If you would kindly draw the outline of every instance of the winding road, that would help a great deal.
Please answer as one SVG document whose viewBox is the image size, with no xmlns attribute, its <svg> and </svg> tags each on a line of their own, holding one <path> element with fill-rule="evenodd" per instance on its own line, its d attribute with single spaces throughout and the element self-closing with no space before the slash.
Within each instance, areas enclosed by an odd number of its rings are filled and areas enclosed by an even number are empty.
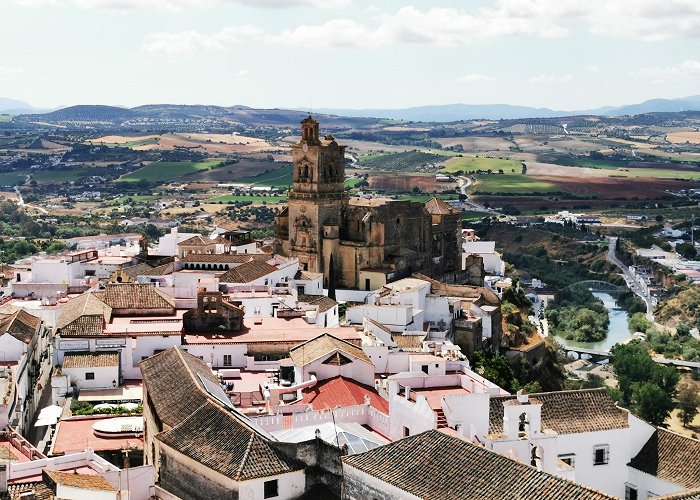
<svg viewBox="0 0 700 500">
<path fill-rule="evenodd" d="M 615 250 L 618 237 L 608 237 L 608 247 L 607 260 L 616 266 L 620 268 L 624 277 L 628 287 L 645 302 L 647 309 L 646 318 L 653 322 L 654 322 L 653 308 L 654 308 L 651 296 L 638 285 L 637 281 L 630 271 L 628 267 L 617 258 Z"/>
</svg>

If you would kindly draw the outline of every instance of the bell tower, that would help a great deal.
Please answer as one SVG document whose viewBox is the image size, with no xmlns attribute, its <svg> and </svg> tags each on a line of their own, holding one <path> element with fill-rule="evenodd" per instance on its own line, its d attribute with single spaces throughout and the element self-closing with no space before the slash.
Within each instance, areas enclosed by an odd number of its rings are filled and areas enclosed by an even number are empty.
<svg viewBox="0 0 700 500">
<path fill-rule="evenodd" d="M 289 195 L 288 210 L 288 239 L 284 246 L 285 254 L 299 258 L 302 269 L 314 272 L 323 272 L 328 279 L 329 259 L 334 247 L 333 241 L 338 242 L 338 229 L 343 208 L 348 199 L 344 184 L 344 166 L 345 146 L 340 146 L 330 134 L 321 139 L 319 135 L 319 123 L 310 115 L 301 122 L 301 140 L 292 146 L 293 176 L 293 187 Z"/>
</svg>

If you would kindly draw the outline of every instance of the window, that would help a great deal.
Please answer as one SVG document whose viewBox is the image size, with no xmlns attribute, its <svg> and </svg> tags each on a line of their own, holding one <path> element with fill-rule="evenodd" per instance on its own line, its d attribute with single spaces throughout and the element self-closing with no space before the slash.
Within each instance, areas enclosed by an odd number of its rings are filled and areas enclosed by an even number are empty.
<svg viewBox="0 0 700 500">
<path fill-rule="evenodd" d="M 572 468 L 576 467 L 575 466 L 575 454 L 560 454 L 562 455 L 558 455 L 558 459 L 565 464 Z"/>
<path fill-rule="evenodd" d="M 594 447 L 594 465 L 603 465 L 608 464 L 609 460 L 609 445 L 598 445 Z"/>
<path fill-rule="evenodd" d="M 638 491 L 636 487 L 634 485 L 626 484 L 625 487 L 625 500 L 638 500 Z"/>
<path fill-rule="evenodd" d="M 278 496 L 278 481 L 276 478 L 275 480 L 265 481 L 264 484 L 264 497 L 265 499 L 269 498 L 273 498 Z"/>
<path fill-rule="evenodd" d="M 410 436 L 410 432 L 409 428 L 404 426 L 403 429 L 403 435 L 404 437 L 408 437 Z"/>
<path fill-rule="evenodd" d="M 224 355 L 223 358 L 223 365 L 227 367 L 228 367 L 232 366 L 232 355 Z"/>
<path fill-rule="evenodd" d="M 429 365 L 422 365 L 422 367 L 421 367 L 423 372 L 427 374 L 429 373 Z"/>
<path fill-rule="evenodd" d="M 86 372 L 85 376 L 86 380 L 93 380 L 95 379 L 95 375 L 94 372 Z"/>
</svg>

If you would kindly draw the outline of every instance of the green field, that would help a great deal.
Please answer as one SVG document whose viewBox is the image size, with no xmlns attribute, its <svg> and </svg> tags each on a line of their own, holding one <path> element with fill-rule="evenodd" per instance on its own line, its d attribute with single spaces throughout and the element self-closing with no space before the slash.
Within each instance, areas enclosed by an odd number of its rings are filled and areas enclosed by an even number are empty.
<svg viewBox="0 0 700 500">
<path fill-rule="evenodd" d="M 250 195 L 252 196 L 244 195 L 224 195 L 206 200 L 205 203 L 220 203 L 247 202 L 260 203 L 264 202 L 269 203 L 280 203 L 288 201 L 286 196 L 260 196 Z"/>
<path fill-rule="evenodd" d="M 561 192 L 561 189 L 551 183 L 543 181 L 524 175 L 481 175 L 477 177 L 477 183 L 472 189 L 472 194 L 500 194 L 509 195 L 513 194 L 554 193 Z"/>
<path fill-rule="evenodd" d="M 39 171 L 31 172 L 31 178 L 39 182 L 65 182 L 74 181 L 82 177 L 86 177 L 90 172 L 78 170 L 41 170 Z"/>
<path fill-rule="evenodd" d="M 12 120 L 12 116 L 7 114 L 0 114 L 0 123 L 13 121 Z"/>
<path fill-rule="evenodd" d="M 292 184 L 292 166 L 291 165 L 286 165 L 278 169 L 270 171 L 254 176 L 241 179 L 235 182 L 263 187 L 278 186 L 276 187 L 288 186 Z"/>
<path fill-rule="evenodd" d="M 350 188 L 355 188 L 358 183 L 364 180 L 363 178 L 351 178 L 345 180 L 345 187 Z"/>
<path fill-rule="evenodd" d="M 475 172 L 479 170 L 484 171 L 486 170 L 497 171 L 501 169 L 507 174 L 514 173 L 520 174 L 522 171 L 522 164 L 519 160 L 479 157 L 461 156 L 463 157 L 455 157 L 451 158 L 445 162 L 445 166 L 442 170 L 443 172 L 452 173 L 460 171 L 467 173 Z"/>
<path fill-rule="evenodd" d="M 442 154 L 436 154 L 419 151 L 407 151 L 407 152 L 360 156 L 358 163 L 361 167 L 379 171 L 415 172 L 420 170 L 431 169 L 434 165 L 443 163 L 446 157 Z"/>
<path fill-rule="evenodd" d="M 398 200 L 403 200 L 424 203 L 431 199 L 435 197 L 439 199 L 448 200 L 452 200 L 457 199 L 457 195 L 426 194 L 402 194 L 398 195 Z"/>
<path fill-rule="evenodd" d="M 216 167 L 221 164 L 221 160 L 209 160 L 197 162 L 192 161 L 170 162 L 155 162 L 128 174 L 122 175 L 118 181 L 127 182 L 136 182 L 141 180 L 154 181 L 167 181 L 190 174 L 205 170 L 209 170 Z"/>
<path fill-rule="evenodd" d="M 0 174 L 0 186 L 13 186 L 24 182 L 26 178 L 25 174 L 21 172 L 5 172 Z"/>
</svg>

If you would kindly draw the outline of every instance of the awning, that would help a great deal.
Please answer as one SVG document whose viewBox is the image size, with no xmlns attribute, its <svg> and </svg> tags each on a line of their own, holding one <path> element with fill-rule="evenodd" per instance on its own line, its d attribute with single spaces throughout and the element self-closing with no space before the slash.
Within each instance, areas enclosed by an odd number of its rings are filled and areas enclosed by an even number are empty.
<svg viewBox="0 0 700 500">
<path fill-rule="evenodd" d="M 55 405 L 51 405 L 44 408 L 40 411 L 37 421 L 33 426 L 38 427 L 44 426 L 53 425 L 57 423 L 63 413 L 63 408 L 59 406 Z"/>
</svg>

